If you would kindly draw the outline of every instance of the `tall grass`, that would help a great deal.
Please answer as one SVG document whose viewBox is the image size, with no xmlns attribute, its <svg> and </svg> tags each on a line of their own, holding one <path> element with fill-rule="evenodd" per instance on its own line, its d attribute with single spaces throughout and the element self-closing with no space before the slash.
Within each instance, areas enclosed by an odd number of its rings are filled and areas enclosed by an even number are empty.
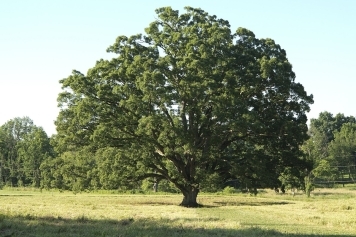
<svg viewBox="0 0 356 237">
<path fill-rule="evenodd" d="M 268 190 L 261 192 L 255 197 L 248 194 L 233 194 L 229 195 L 203 194 L 198 196 L 198 201 L 205 207 L 193 209 L 182 208 L 177 205 L 181 200 L 181 195 L 128 195 L 112 194 L 105 192 L 84 193 L 75 195 L 68 192 L 30 190 L 24 189 L 8 189 L 0 191 L 0 236 L 45 236 L 49 237 L 60 236 L 70 237 L 75 236 L 168 236 L 172 237 L 179 236 L 268 236 L 356 236 L 356 190 L 344 189 L 322 189 L 314 191 L 310 199 L 301 194 L 294 196 L 288 194 L 280 195 Z"/>
</svg>

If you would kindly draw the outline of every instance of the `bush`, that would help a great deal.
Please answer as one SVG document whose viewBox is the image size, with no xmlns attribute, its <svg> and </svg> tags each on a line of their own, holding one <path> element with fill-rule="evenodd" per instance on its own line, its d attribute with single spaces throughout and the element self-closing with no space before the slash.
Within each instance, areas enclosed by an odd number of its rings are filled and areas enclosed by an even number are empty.
<svg viewBox="0 0 356 237">
<path fill-rule="evenodd" d="M 237 193 L 237 190 L 235 188 L 227 186 L 227 188 L 226 186 L 223 190 L 223 194 L 232 194 Z"/>
</svg>

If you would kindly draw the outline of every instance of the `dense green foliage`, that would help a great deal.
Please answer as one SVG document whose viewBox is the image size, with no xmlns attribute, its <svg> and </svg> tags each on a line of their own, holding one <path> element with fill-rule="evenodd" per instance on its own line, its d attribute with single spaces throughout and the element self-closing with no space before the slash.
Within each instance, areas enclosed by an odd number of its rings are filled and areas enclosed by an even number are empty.
<svg viewBox="0 0 356 237">
<path fill-rule="evenodd" d="M 310 131 L 310 139 L 306 141 L 302 148 L 305 152 L 309 160 L 313 162 L 314 168 L 311 173 L 312 176 L 317 179 L 327 183 L 338 182 L 345 183 L 343 182 L 354 181 L 356 173 L 355 167 L 356 165 L 356 119 L 352 116 L 345 116 L 339 113 L 335 116 L 328 112 L 320 113 L 319 118 L 311 119 L 309 133 Z M 345 176 L 346 173 L 348 177 Z"/>
<path fill-rule="evenodd" d="M 36 187 L 40 187 L 40 181 L 41 177 L 40 168 L 41 163 L 53 155 L 53 149 L 49 143 L 49 139 L 43 129 L 34 125 L 32 120 L 26 116 L 22 118 L 15 118 L 9 121 L 0 127 L 0 186 L 4 185 L 15 186 L 32 185 Z"/>
<path fill-rule="evenodd" d="M 113 147 L 106 147 L 94 150 L 90 147 L 81 147 L 78 151 L 55 152 L 60 150 L 56 136 L 49 139 L 42 128 L 35 126 L 30 118 L 15 118 L 2 125 L 0 130 L 1 166 L 1 186 L 31 186 L 49 189 L 54 188 L 76 192 L 104 189 L 109 190 L 120 190 L 124 192 L 134 192 L 139 189 L 143 192 L 152 192 L 155 181 L 159 191 L 176 193 L 178 189 L 168 181 L 164 179 L 149 178 L 141 182 L 137 180 L 131 181 L 129 174 L 134 171 L 135 162 L 130 164 L 130 157 L 125 156 L 121 149 Z M 317 119 L 312 119 L 309 131 L 311 137 L 302 146 L 306 156 L 313 165 L 313 169 L 308 171 L 298 170 L 299 175 L 293 175 L 293 169 L 287 166 L 278 178 L 285 189 L 302 188 L 308 193 L 313 189 L 313 184 L 320 184 L 321 181 L 330 184 L 337 182 L 343 183 L 354 182 L 356 177 L 355 167 L 356 163 L 355 155 L 356 145 L 356 124 L 353 117 L 346 117 L 342 114 L 333 115 L 323 111 Z M 216 172 L 205 177 L 200 183 L 200 190 L 207 192 L 213 192 L 220 191 L 225 186 L 221 176 Z M 239 180 L 238 187 L 245 188 L 246 183 Z M 329 142 L 325 137 L 327 132 L 333 135 Z M 337 126 L 335 126 L 336 121 L 339 121 Z M 329 132 L 334 129 L 333 133 Z"/>
<path fill-rule="evenodd" d="M 145 29 L 146 35 L 119 36 L 114 44 L 107 51 L 118 55 L 111 60 L 100 60 L 85 75 L 77 71 L 61 81 L 63 90 L 58 99 L 61 110 L 56 122 L 58 134 L 56 140 L 64 168 L 69 161 L 69 169 L 81 178 L 76 180 L 85 186 L 92 181 L 88 176 L 87 164 L 95 163 L 100 182 L 105 182 L 104 187 L 112 187 L 123 182 L 134 183 L 142 179 L 167 180 L 175 185 L 184 195 L 183 206 L 197 206 L 196 197 L 200 188 L 209 187 L 209 182 L 220 183 L 230 179 L 240 179 L 249 189 L 254 190 L 258 187 L 275 187 L 280 185 L 279 175 L 288 171 L 288 175 L 300 177 L 300 171 L 308 167 L 298 147 L 307 139 L 306 113 L 312 100 L 301 84 L 295 82 L 295 75 L 283 49 L 271 39 L 257 39 L 251 31 L 240 27 L 234 34 L 230 29 L 228 21 L 212 16 L 200 9 L 187 7 L 184 15 L 168 7 L 157 9 L 158 18 Z M 90 150 L 90 155 L 83 157 L 81 149 Z M 64 183 L 73 176 L 62 176 Z M 83 159 L 78 167 L 76 159 Z"/>
</svg>

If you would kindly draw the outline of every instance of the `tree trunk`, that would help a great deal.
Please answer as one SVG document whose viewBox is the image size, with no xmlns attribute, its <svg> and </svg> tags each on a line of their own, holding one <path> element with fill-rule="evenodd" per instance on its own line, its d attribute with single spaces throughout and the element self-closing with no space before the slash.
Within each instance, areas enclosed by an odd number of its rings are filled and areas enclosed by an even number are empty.
<svg viewBox="0 0 356 237">
<path fill-rule="evenodd" d="M 197 198 L 198 192 L 199 194 L 199 189 L 195 187 L 190 187 L 188 190 L 188 191 L 183 192 L 184 197 L 180 205 L 186 207 L 198 207 L 199 205 L 196 200 Z"/>
<path fill-rule="evenodd" d="M 153 185 L 153 190 L 154 192 L 158 192 L 158 183 L 155 181 Z"/>
<path fill-rule="evenodd" d="M 0 190 L 3 186 L 3 174 L 2 170 L 1 161 L 0 163 Z"/>
</svg>

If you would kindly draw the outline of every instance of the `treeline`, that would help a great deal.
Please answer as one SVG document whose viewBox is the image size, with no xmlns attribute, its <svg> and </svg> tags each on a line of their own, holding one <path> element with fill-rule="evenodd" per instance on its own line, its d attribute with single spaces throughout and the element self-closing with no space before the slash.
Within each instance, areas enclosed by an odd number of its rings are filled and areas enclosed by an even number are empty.
<svg viewBox="0 0 356 237">
<path fill-rule="evenodd" d="M 310 175 L 314 183 L 327 183 L 327 184 L 355 182 L 356 178 L 356 121 L 354 116 L 346 116 L 340 113 L 334 116 L 328 112 L 322 112 L 317 119 L 311 119 L 309 130 L 310 138 L 303 144 L 302 148 L 306 156 L 313 164 L 313 169 Z"/>
<path fill-rule="evenodd" d="M 102 189 L 106 189 L 110 190 L 117 189 L 121 190 L 148 189 L 152 190 L 153 184 L 159 180 L 147 180 L 143 182 L 129 182 L 126 176 L 127 170 L 119 151 L 114 148 L 103 148 L 94 152 L 89 146 L 76 151 L 68 151 L 59 145 L 55 135 L 49 138 L 43 128 L 35 125 L 29 117 L 15 118 L 7 122 L 0 127 L 0 186 L 17 187 L 29 186 L 38 188 L 68 190 L 75 192 L 86 190 Z M 163 180 L 160 184 L 160 191 L 175 192 L 178 190 L 167 182 Z"/>
<path fill-rule="evenodd" d="M 13 187 L 30 186 L 38 188 L 68 190 L 75 192 L 103 189 L 110 190 L 152 190 L 154 186 L 158 185 L 160 191 L 171 192 L 178 192 L 177 188 L 168 181 L 148 178 L 143 181 L 132 182 L 130 176 L 134 171 L 135 161 L 124 155 L 118 148 L 108 147 L 96 149 L 89 145 L 76 150 L 61 146 L 55 135 L 48 137 L 42 127 L 37 127 L 29 117 L 15 118 L 0 126 L 0 187 L 7 186 Z M 309 133 L 310 137 L 302 146 L 304 154 L 311 165 L 312 169 L 306 172 L 304 183 L 287 173 L 280 176 L 281 182 L 285 188 L 304 188 L 315 183 L 341 183 L 354 182 L 356 178 L 356 121 L 354 117 L 341 114 L 334 115 L 328 112 L 322 112 L 317 119 L 310 119 Z M 218 175 L 210 175 L 201 185 L 203 191 L 216 192 L 224 187 L 224 181 L 219 179 Z"/>
</svg>

